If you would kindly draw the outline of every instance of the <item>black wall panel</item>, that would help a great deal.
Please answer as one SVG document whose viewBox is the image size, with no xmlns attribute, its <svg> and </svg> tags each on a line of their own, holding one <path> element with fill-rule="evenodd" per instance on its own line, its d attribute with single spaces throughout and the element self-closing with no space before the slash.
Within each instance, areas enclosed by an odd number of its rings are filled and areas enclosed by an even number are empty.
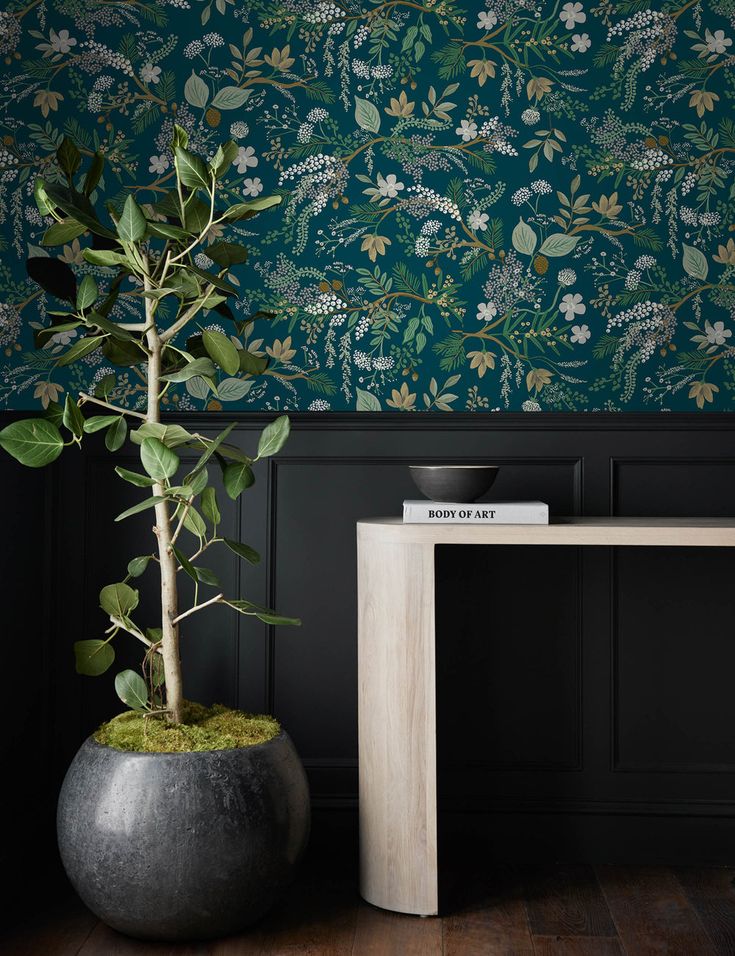
<svg viewBox="0 0 735 956">
<path fill-rule="evenodd" d="M 735 552 L 703 549 L 442 548 L 437 551 L 440 794 L 446 809 L 479 812 L 505 833 L 510 848 L 529 833 L 530 849 L 587 858 L 735 860 L 735 696 L 731 691 L 735 662 L 732 605 Z M 402 498 L 417 496 L 405 465 L 414 462 L 488 462 L 502 465 L 493 499 L 542 498 L 555 514 L 734 515 L 735 416 L 480 415 L 293 415 L 291 438 L 279 458 L 259 464 L 256 484 L 236 507 L 221 496 L 227 533 L 258 548 L 264 559 L 254 569 L 225 552 L 207 559 L 226 589 L 303 618 L 301 629 L 269 628 L 218 610 L 190 621 L 183 640 L 188 695 L 275 713 L 288 728 L 309 770 L 314 798 L 323 807 L 355 807 L 357 790 L 355 521 L 360 517 L 400 512 Z M 118 708 L 109 679 L 80 678 L 74 673 L 71 645 L 79 636 L 94 637 L 105 621 L 96 604 L 99 587 L 121 577 L 128 559 L 150 547 L 150 516 L 114 524 L 113 517 L 140 494 L 115 478 L 113 458 L 93 439 L 82 453 L 68 451 L 51 473 L 29 473 L 5 461 L 0 476 L 14 550 L 2 576 L 7 595 L 29 605 L 28 619 L 40 638 L 45 679 L 41 711 L 28 707 L 22 682 L 13 682 L 13 701 L 31 713 L 66 713 L 52 721 L 33 717 L 50 756 L 45 773 L 50 803 L 64 767 L 85 735 Z M 266 416 L 240 416 L 233 438 L 252 450 Z M 175 419 L 202 430 L 217 430 L 218 418 L 203 416 Z M 138 649 L 120 641 L 120 662 L 135 661 Z M 25 512 L 41 499 L 45 505 L 28 519 Z M 51 607 L 53 627 L 42 624 Z"/>
</svg>

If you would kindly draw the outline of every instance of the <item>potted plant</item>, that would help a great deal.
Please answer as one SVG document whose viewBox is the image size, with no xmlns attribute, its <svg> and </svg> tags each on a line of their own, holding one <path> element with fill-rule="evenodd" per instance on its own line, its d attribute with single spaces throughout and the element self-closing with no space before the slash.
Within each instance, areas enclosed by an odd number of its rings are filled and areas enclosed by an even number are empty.
<svg viewBox="0 0 735 956">
<path fill-rule="evenodd" d="M 117 474 L 146 495 L 115 520 L 149 510 L 154 514 L 155 548 L 129 562 L 124 579 L 101 588 L 99 604 L 111 622 L 102 637 L 80 640 L 74 645 L 78 673 L 97 676 L 113 666 L 117 636 L 130 635 L 144 646 L 141 670 L 121 670 L 114 687 L 128 710 L 98 729 L 81 747 L 66 776 L 59 800 L 57 821 L 60 852 L 69 877 L 85 903 L 109 925 L 132 936 L 168 940 L 213 937 L 237 931 L 263 914 L 289 879 L 309 836 L 309 799 L 305 774 L 290 739 L 274 719 L 191 704 L 184 697 L 179 649 L 180 630 L 188 618 L 220 604 L 269 624 L 299 624 L 237 595 L 224 594 L 214 573 L 199 562 L 211 546 L 224 546 L 246 562 L 260 560 L 252 547 L 221 535 L 219 505 L 209 469 L 219 465 L 226 494 L 234 500 L 253 483 L 253 462 L 279 452 L 289 433 L 289 419 L 281 415 L 263 430 L 254 459 L 227 441 L 232 424 L 214 439 L 161 421 L 161 401 L 170 384 L 201 376 L 216 395 L 218 368 L 230 376 L 251 376 L 265 372 L 266 362 L 220 331 L 190 328 L 197 316 L 215 309 L 244 338 L 253 319 L 238 323 L 228 304 L 238 294 L 228 270 L 246 259 L 246 249 L 237 241 L 219 240 L 205 247 L 209 269 L 194 261 L 214 226 L 218 232 L 279 203 L 279 196 L 232 203 L 221 180 L 237 153 L 237 144 L 226 141 L 209 161 L 188 148 L 186 131 L 176 126 L 173 137 L 173 183 L 152 206 L 140 206 L 131 193 L 120 208 L 108 202 L 105 216 L 94 201 L 105 162 L 97 153 L 78 183 L 82 157 L 73 142 L 65 138 L 56 155 L 67 184 L 34 183 L 36 203 L 49 224 L 42 243 L 52 247 L 85 236 L 83 276 L 57 258 L 37 256 L 28 260 L 28 274 L 65 308 L 49 310 L 50 326 L 35 333 L 39 347 L 61 331 L 80 335 L 57 360 L 65 366 L 100 348 L 112 364 L 138 367 L 146 379 L 147 403 L 143 409 L 118 407 L 104 378 L 94 392 L 67 397 L 63 409 L 52 403 L 44 416 L 14 422 L 0 432 L 0 445 L 25 466 L 42 467 L 91 433 L 104 431 L 106 447 L 114 453 L 129 439 L 139 447 L 141 470 L 116 467 Z M 161 618 L 150 628 L 136 620 L 138 578 L 154 576 L 160 588 Z M 140 321 L 118 321 L 121 297 L 140 306 Z M 191 577 L 194 597 L 191 606 L 183 608 L 177 584 L 179 575 Z M 180 453 L 199 456 L 185 475 Z"/>
</svg>

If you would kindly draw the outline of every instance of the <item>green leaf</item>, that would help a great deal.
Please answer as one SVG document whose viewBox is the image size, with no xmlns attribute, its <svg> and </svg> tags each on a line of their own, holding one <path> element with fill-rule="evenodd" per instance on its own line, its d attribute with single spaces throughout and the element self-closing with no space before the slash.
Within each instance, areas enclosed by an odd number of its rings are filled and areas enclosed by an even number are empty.
<svg viewBox="0 0 735 956">
<path fill-rule="evenodd" d="M 205 109 L 209 98 L 209 89 L 206 83 L 194 70 L 184 84 L 184 95 L 188 103 L 196 108 L 201 109 Z"/>
<path fill-rule="evenodd" d="M 217 526 L 221 520 L 221 514 L 218 505 L 216 495 L 216 490 L 212 487 L 205 487 L 201 493 L 201 506 L 203 514 L 213 527 Z"/>
<path fill-rule="evenodd" d="M 210 211 L 210 206 L 201 201 L 195 194 L 187 198 L 184 212 L 185 220 L 183 224 L 186 229 L 195 236 L 204 230 L 209 219 Z M 176 215 L 177 219 L 181 213 L 177 213 Z"/>
<path fill-rule="evenodd" d="M 197 276 L 223 292 L 227 295 L 235 297 L 239 294 L 236 288 L 226 280 L 218 276 L 190 264 L 186 267 L 188 273 L 192 276 Z M 210 301 L 217 304 L 214 300 L 214 296 L 212 296 Z"/>
<path fill-rule="evenodd" d="M 83 311 L 92 306 L 99 296 L 98 288 L 93 278 L 88 275 L 83 278 L 78 288 L 76 301 L 77 309 Z"/>
<path fill-rule="evenodd" d="M 283 197 L 279 195 L 262 197 L 249 201 L 235 204 L 229 208 L 225 214 L 226 221 L 236 221 L 250 218 L 258 213 L 281 203 Z"/>
<path fill-rule="evenodd" d="M 513 230 L 512 235 L 512 244 L 517 251 L 523 254 L 531 256 L 534 252 L 537 244 L 537 237 L 533 229 L 521 218 L 519 222 Z"/>
<path fill-rule="evenodd" d="M 232 500 L 236 500 L 239 495 L 253 484 L 255 480 L 252 470 L 248 464 L 240 462 L 233 462 L 226 465 L 223 470 L 223 481 L 225 489 L 228 495 Z"/>
<path fill-rule="evenodd" d="M 95 312 L 91 312 L 86 318 L 88 324 L 112 335 L 115 339 L 128 342 L 135 341 L 135 337 L 128 331 L 121 328 L 118 324 Z M 143 355 L 138 361 L 142 361 Z"/>
<path fill-rule="evenodd" d="M 184 520 L 184 526 L 190 533 L 202 539 L 206 534 L 206 524 L 194 507 L 190 507 L 186 513 Z M 182 511 L 184 506 L 180 506 Z"/>
<path fill-rule="evenodd" d="M 106 267 L 119 266 L 124 266 L 133 272 L 133 266 L 131 261 L 123 254 L 110 250 L 97 250 L 89 248 L 85 248 L 82 253 L 84 259 L 91 264 Z"/>
<path fill-rule="evenodd" d="M 377 107 L 368 100 L 355 96 L 355 110 L 354 114 L 357 124 L 363 129 L 373 133 L 378 133 L 380 128 L 381 120 L 380 114 Z"/>
<path fill-rule="evenodd" d="M 268 359 L 263 356 L 256 356 L 246 350 L 239 351 L 240 367 L 240 371 L 253 375 L 259 375 L 263 373 L 268 365 Z"/>
<path fill-rule="evenodd" d="M 84 225 L 93 233 L 113 240 L 117 239 L 116 234 L 100 223 L 89 200 L 83 193 L 72 190 L 46 184 L 45 189 L 46 200 L 57 207 L 67 215 Z"/>
<path fill-rule="evenodd" d="M 117 224 L 117 231 L 119 236 L 122 241 L 130 243 L 135 243 L 141 240 L 145 237 L 147 225 L 145 217 L 132 194 L 129 194 L 125 202 L 121 216 Z"/>
<path fill-rule="evenodd" d="M 206 450 L 200 458 L 198 463 L 189 475 L 187 475 L 187 480 L 190 482 L 198 472 L 204 468 L 206 464 L 235 426 L 234 422 L 229 425 L 211 442 L 207 446 Z"/>
<path fill-rule="evenodd" d="M 227 86 L 218 91 L 212 101 L 211 105 L 217 109 L 224 110 L 238 109 L 244 104 L 251 94 L 251 89 L 244 90 L 236 86 Z"/>
<path fill-rule="evenodd" d="M 47 292 L 60 299 L 74 304 L 76 300 L 76 280 L 73 272 L 68 265 L 60 260 L 45 256 L 36 256 L 26 259 L 26 270 L 30 278 L 43 288 Z"/>
<path fill-rule="evenodd" d="M 210 164 L 214 175 L 218 178 L 228 171 L 238 152 L 239 148 L 238 144 L 234 140 L 230 140 L 219 146 Z"/>
<path fill-rule="evenodd" d="M 105 436 L 105 444 L 107 449 L 111 452 L 117 451 L 124 443 L 127 436 L 127 423 L 124 417 L 120 416 L 115 423 L 111 425 Z"/>
<path fill-rule="evenodd" d="M 253 459 L 249 456 L 243 453 L 238 447 L 227 444 L 220 444 L 218 451 L 218 457 L 223 456 L 232 460 L 250 465 L 252 464 Z"/>
<path fill-rule="evenodd" d="M 210 391 L 210 386 L 204 378 L 198 376 L 191 379 L 186 382 L 186 390 L 191 396 L 202 401 L 205 401 Z"/>
<path fill-rule="evenodd" d="M 566 255 L 573 251 L 579 240 L 579 236 L 572 236 L 559 233 L 548 236 L 538 252 L 549 257 L 558 257 Z"/>
<path fill-rule="evenodd" d="M 174 545 L 172 548 L 174 554 L 185 573 L 195 581 L 198 580 L 195 568 L 181 550 Z"/>
<path fill-rule="evenodd" d="M 205 163 L 201 158 L 182 147 L 178 146 L 174 150 L 175 164 L 177 175 L 182 184 L 194 189 L 201 188 L 209 188 L 210 182 Z"/>
<path fill-rule="evenodd" d="M 89 434 L 94 433 L 107 427 L 117 421 L 119 416 L 115 415 L 101 415 L 97 416 L 92 416 L 84 421 L 84 432 Z"/>
<path fill-rule="evenodd" d="M 257 459 L 271 456 L 277 453 L 284 445 L 289 435 L 290 429 L 290 422 L 288 416 L 282 415 L 267 425 L 261 434 L 258 446 Z"/>
<path fill-rule="evenodd" d="M 213 361 L 229 375 L 233 375 L 240 370 L 240 362 L 238 352 L 236 348 L 227 336 L 220 332 L 211 330 L 205 330 L 202 335 L 203 345 Z"/>
<path fill-rule="evenodd" d="M 75 143 L 69 137 L 65 136 L 62 141 L 56 152 L 56 158 L 59 166 L 65 174 L 70 183 L 74 176 L 81 164 L 81 155 Z"/>
<path fill-rule="evenodd" d="M 213 363 L 209 358 L 203 357 L 191 361 L 183 368 L 177 371 L 161 376 L 162 381 L 177 382 L 184 382 L 196 376 L 216 376 L 216 369 Z"/>
<path fill-rule="evenodd" d="M 148 704 L 148 691 L 145 682 L 141 676 L 132 670 L 125 670 L 117 675 L 115 679 L 115 690 L 120 700 L 133 710 L 139 711 L 147 709 Z"/>
<path fill-rule="evenodd" d="M 59 404 L 55 402 L 50 402 L 43 414 L 44 419 L 59 427 L 63 424 L 63 410 Z"/>
<path fill-rule="evenodd" d="M 108 585 L 102 588 L 99 595 L 100 606 L 111 618 L 124 619 L 139 605 L 139 592 L 124 583 L 120 582 Z"/>
<path fill-rule="evenodd" d="M 118 466 L 114 469 L 120 478 L 138 487 L 150 487 L 155 484 L 155 480 L 146 475 L 142 475 L 124 468 Z"/>
<path fill-rule="evenodd" d="M 688 275 L 698 280 L 703 281 L 707 278 L 709 267 L 706 257 L 700 250 L 692 246 L 686 244 L 682 244 L 683 250 L 683 268 Z"/>
<path fill-rule="evenodd" d="M 172 448 L 194 441 L 194 436 L 181 426 L 176 424 L 172 424 L 164 427 L 164 431 L 162 435 L 157 435 L 152 437 L 158 437 L 167 447 Z"/>
<path fill-rule="evenodd" d="M 173 127 L 173 133 L 171 143 L 172 148 L 180 146 L 185 148 L 188 144 L 188 134 L 185 129 L 178 124 L 175 123 Z"/>
<path fill-rule="evenodd" d="M 195 568 L 196 577 L 199 582 L 212 587 L 220 588 L 220 582 L 216 575 L 211 569 L 200 567 Z"/>
<path fill-rule="evenodd" d="M 152 222 L 148 221 L 148 231 L 152 234 L 159 237 L 184 242 L 194 237 L 185 230 L 179 227 L 166 223 Z"/>
<path fill-rule="evenodd" d="M 241 264 L 247 261 L 248 254 L 247 249 L 243 246 L 237 243 L 221 241 L 212 245 L 207 248 L 206 255 L 222 268 L 227 268 L 233 265 Z"/>
<path fill-rule="evenodd" d="M 80 339 L 72 345 L 70 349 L 58 358 L 56 362 L 57 366 L 65 366 L 71 364 L 95 350 L 103 340 L 105 336 L 91 336 Z"/>
<path fill-rule="evenodd" d="M 146 359 L 146 354 L 141 347 L 134 341 L 123 340 L 121 337 L 115 336 L 113 337 L 106 337 L 102 345 L 102 351 L 106 358 L 113 364 L 124 367 L 129 367 L 135 365 L 143 364 Z"/>
<path fill-rule="evenodd" d="M 157 422 L 145 422 L 131 433 L 131 439 L 134 444 L 140 445 L 145 438 L 151 437 L 155 437 L 162 441 L 164 440 L 166 433 L 167 426 Z"/>
<path fill-rule="evenodd" d="M 175 474 L 180 464 L 178 455 L 157 438 L 153 437 L 142 440 L 140 455 L 144 469 L 153 479 L 162 480 L 170 478 Z"/>
<path fill-rule="evenodd" d="M 105 160 L 104 156 L 98 152 L 94 153 L 84 180 L 83 192 L 85 196 L 89 197 L 99 183 L 104 170 Z"/>
<path fill-rule="evenodd" d="M 106 641 L 95 639 L 78 641 L 74 643 L 74 650 L 77 673 L 88 676 L 98 676 L 105 672 L 113 662 L 115 657 L 114 648 Z"/>
<path fill-rule="evenodd" d="M 266 624 L 272 625 L 295 626 L 301 626 L 301 620 L 297 618 L 292 618 L 280 616 L 273 613 L 262 612 L 258 611 L 255 616 Z"/>
<path fill-rule="evenodd" d="M 65 427 L 69 429 L 75 437 L 80 438 L 84 432 L 84 418 L 80 409 L 76 401 L 69 395 L 67 395 L 65 403 L 62 421 Z"/>
<path fill-rule="evenodd" d="M 116 517 L 114 521 L 118 522 L 128 517 L 143 511 L 154 506 L 158 503 L 168 501 L 164 496 L 153 496 L 127 509 Z"/>
<path fill-rule="evenodd" d="M 208 471 L 205 466 L 202 470 L 197 471 L 195 475 L 187 475 L 184 480 L 183 493 L 188 497 L 199 495 L 206 488 L 209 478 Z"/>
<path fill-rule="evenodd" d="M 94 391 L 94 396 L 98 398 L 107 399 L 107 398 L 114 388 L 116 383 L 116 378 L 115 374 L 111 372 L 103 376 L 96 385 Z"/>
<path fill-rule="evenodd" d="M 46 185 L 44 180 L 40 176 L 35 179 L 34 186 L 34 198 L 39 211 L 42 216 L 50 216 L 54 208 L 54 204 L 50 199 L 46 190 Z"/>
<path fill-rule="evenodd" d="M 227 538 L 222 538 L 228 548 L 240 557 L 246 560 L 253 565 L 259 563 L 261 559 L 260 555 L 256 550 L 249 546 Z"/>
<path fill-rule="evenodd" d="M 60 222 L 54 222 L 45 232 L 41 240 L 42 246 L 53 246 L 67 244 L 87 231 L 87 227 L 68 217 Z"/>
<path fill-rule="evenodd" d="M 226 402 L 236 401 L 244 397 L 250 390 L 253 384 L 252 380 L 246 380 L 235 378 L 226 378 L 219 383 L 217 389 L 217 394 L 220 400 Z"/>
<path fill-rule="evenodd" d="M 64 442 L 58 427 L 50 421 L 41 418 L 23 420 L 11 423 L 0 432 L 0 446 L 22 464 L 31 467 L 43 467 L 58 458 L 64 448 Z"/>
<path fill-rule="evenodd" d="M 377 396 L 371 392 L 357 387 L 356 392 L 357 397 L 356 404 L 356 411 L 361 412 L 368 412 L 381 411 L 381 403 Z"/>
<path fill-rule="evenodd" d="M 145 571 L 151 559 L 151 555 L 146 555 L 132 558 L 127 567 L 128 575 L 133 578 L 141 576 Z"/>
</svg>

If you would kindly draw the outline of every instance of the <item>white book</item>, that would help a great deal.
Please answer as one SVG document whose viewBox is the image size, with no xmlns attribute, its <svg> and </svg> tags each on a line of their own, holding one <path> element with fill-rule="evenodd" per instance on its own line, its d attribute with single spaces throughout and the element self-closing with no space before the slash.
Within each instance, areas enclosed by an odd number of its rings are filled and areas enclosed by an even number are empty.
<svg viewBox="0 0 735 956">
<path fill-rule="evenodd" d="M 504 502 L 456 503 L 437 502 L 426 500 L 404 500 L 403 505 L 403 523 L 478 524 L 549 524 L 548 504 L 538 501 Z"/>
</svg>

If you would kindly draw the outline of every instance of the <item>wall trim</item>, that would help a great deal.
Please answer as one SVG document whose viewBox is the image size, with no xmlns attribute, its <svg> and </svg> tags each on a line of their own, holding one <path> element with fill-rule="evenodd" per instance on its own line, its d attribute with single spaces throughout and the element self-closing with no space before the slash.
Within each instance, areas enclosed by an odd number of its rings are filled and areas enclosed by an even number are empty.
<svg viewBox="0 0 735 956">
<path fill-rule="evenodd" d="M 416 430 L 439 431 L 465 430 L 576 431 L 735 431 L 735 412 L 653 412 L 649 413 L 629 412 L 542 412 L 528 413 L 506 412 L 483 413 L 479 412 L 432 412 L 420 411 L 416 413 L 386 412 L 319 412 L 287 411 L 292 423 L 297 430 Z M 163 420 L 177 423 L 186 422 L 199 426 L 210 423 L 219 429 L 222 422 L 234 422 L 245 427 L 259 427 L 283 412 L 278 410 L 264 411 L 247 411 L 234 409 L 215 412 L 197 411 L 164 411 Z M 7 422 L 40 414 L 40 409 L 10 410 L 0 410 L 0 422 Z"/>
<path fill-rule="evenodd" d="M 735 430 L 735 413 L 606 413 L 602 412 L 574 413 L 539 412 L 535 413 L 455 413 L 419 412 L 414 414 L 395 412 L 293 412 L 288 413 L 295 430 L 391 430 L 444 431 L 460 430 L 583 431 L 611 430 L 622 431 Z M 227 411 L 217 412 L 167 412 L 164 417 L 173 422 L 187 421 L 199 425 L 212 421 L 236 421 L 239 425 L 258 427 L 280 413 L 276 411 L 265 412 Z"/>
</svg>

